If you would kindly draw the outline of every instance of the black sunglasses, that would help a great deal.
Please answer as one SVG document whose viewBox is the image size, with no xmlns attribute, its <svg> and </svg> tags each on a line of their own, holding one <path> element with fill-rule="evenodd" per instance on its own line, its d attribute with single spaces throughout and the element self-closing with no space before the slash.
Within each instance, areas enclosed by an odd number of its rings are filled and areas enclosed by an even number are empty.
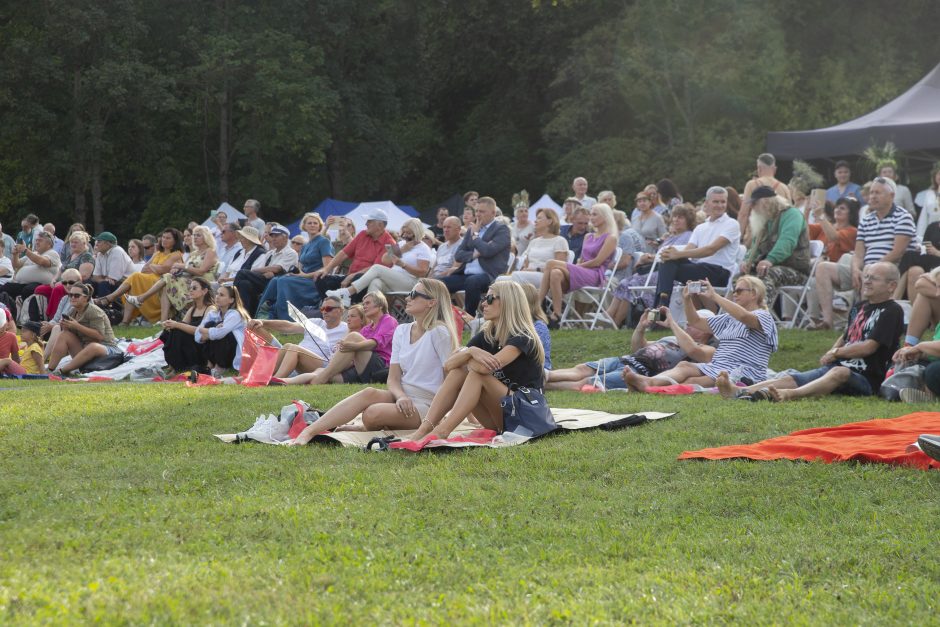
<svg viewBox="0 0 940 627">
<path fill-rule="evenodd" d="M 484 302 L 488 305 L 492 305 L 494 301 L 499 299 L 499 296 L 493 294 L 489 294 L 484 297 Z"/>
<path fill-rule="evenodd" d="M 62 284 L 65 286 L 69 286 L 74 285 L 79 282 L 77 281 L 62 281 Z"/>
<path fill-rule="evenodd" d="M 78 298 L 86 296 L 86 294 L 84 293 L 73 293 L 69 292 L 69 298 Z"/>
<path fill-rule="evenodd" d="M 417 298 L 422 298 L 428 300 L 432 300 L 435 298 L 429 295 L 413 290 L 406 296 L 413 300 Z"/>
</svg>

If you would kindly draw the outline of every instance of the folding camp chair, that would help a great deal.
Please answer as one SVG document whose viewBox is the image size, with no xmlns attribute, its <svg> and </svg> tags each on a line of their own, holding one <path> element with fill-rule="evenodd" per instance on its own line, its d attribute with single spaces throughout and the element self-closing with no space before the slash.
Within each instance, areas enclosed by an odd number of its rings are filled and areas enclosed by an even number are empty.
<svg viewBox="0 0 940 627">
<path fill-rule="evenodd" d="M 777 325 L 786 325 L 786 328 L 801 328 L 809 322 L 808 312 L 804 307 L 807 301 L 807 296 L 811 287 L 810 282 L 814 279 L 817 268 L 821 260 L 824 249 L 824 242 L 817 240 L 810 240 L 810 250 L 812 263 L 807 280 L 803 285 L 781 286 L 778 291 L 778 299 L 780 303 L 782 313 L 786 313 L 784 308 L 793 306 L 793 313 L 789 321 L 777 319 Z"/>
<path fill-rule="evenodd" d="M 581 326 L 594 330 L 599 320 L 614 325 L 613 319 L 606 313 L 605 308 L 608 298 L 614 289 L 615 275 L 614 269 L 618 265 L 623 253 L 621 248 L 617 246 L 613 256 L 613 260 L 605 274 L 605 280 L 602 287 L 584 287 L 567 295 L 560 323 L 562 327 L 570 327 Z M 590 311 L 580 315 L 575 307 L 576 302 L 586 303 L 588 307 L 594 309 L 592 316 Z"/>
</svg>

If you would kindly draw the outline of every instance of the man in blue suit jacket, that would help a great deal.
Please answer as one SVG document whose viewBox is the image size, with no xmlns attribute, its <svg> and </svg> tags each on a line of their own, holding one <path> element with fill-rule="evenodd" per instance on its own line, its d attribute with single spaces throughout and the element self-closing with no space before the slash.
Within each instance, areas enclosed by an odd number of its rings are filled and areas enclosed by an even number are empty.
<svg viewBox="0 0 940 627">
<path fill-rule="evenodd" d="M 465 264 L 459 273 L 444 277 L 443 281 L 451 293 L 465 289 L 465 311 L 475 316 L 482 295 L 496 278 L 507 271 L 510 251 L 511 236 L 509 227 L 496 219 L 496 201 L 490 197 L 481 197 L 477 201 L 476 219 L 469 227 L 460 245 L 455 253 L 455 261 Z"/>
</svg>

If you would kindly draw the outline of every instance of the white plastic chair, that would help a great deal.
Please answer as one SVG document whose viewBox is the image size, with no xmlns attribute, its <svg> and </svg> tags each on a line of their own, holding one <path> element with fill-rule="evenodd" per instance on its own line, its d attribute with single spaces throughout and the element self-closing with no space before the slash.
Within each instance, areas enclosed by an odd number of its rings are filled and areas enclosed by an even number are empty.
<svg viewBox="0 0 940 627">
<path fill-rule="evenodd" d="M 614 270 L 619 263 L 623 252 L 621 248 L 617 247 L 614 253 L 612 262 L 605 274 L 605 280 L 602 287 L 585 287 L 568 294 L 565 300 L 565 305 L 560 322 L 561 326 L 569 327 L 580 326 L 595 329 L 599 319 L 614 326 L 614 321 L 607 314 L 605 308 L 608 298 L 614 289 Z M 575 308 L 575 301 L 589 304 L 587 305 L 595 311 L 580 315 Z"/>
<path fill-rule="evenodd" d="M 781 286 L 778 291 L 778 299 L 781 305 L 781 311 L 785 313 L 784 307 L 793 306 L 793 314 L 789 321 L 777 320 L 778 325 L 786 325 L 786 329 L 801 328 L 809 322 L 808 312 L 804 308 L 808 293 L 811 288 L 810 283 L 814 278 L 824 250 L 824 242 L 817 240 L 810 240 L 810 251 L 812 263 L 806 282 L 801 285 Z"/>
</svg>

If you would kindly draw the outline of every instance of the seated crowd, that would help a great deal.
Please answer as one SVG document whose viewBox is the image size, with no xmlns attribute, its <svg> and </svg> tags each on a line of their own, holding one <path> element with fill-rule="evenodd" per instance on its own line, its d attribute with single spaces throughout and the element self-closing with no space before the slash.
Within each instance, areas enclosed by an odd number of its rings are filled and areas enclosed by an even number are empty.
<svg viewBox="0 0 940 627">
<path fill-rule="evenodd" d="M 300 443 L 363 414 L 365 427 L 416 428 L 416 436 L 445 434 L 470 414 L 483 425 L 500 427 L 499 400 L 515 388 L 648 390 L 678 384 L 716 389 L 723 397 L 778 401 L 831 394 L 877 395 L 890 369 L 922 363 L 922 385 L 905 391 L 904 400 L 927 400 L 940 393 L 940 166 L 933 169 L 930 185 L 909 208 L 899 204 L 894 168 L 886 166 L 864 187 L 851 182 L 845 162 L 835 165 L 835 186 L 821 190 L 822 178 L 803 163 L 788 185 L 777 180 L 774 156 L 763 153 L 741 196 L 733 188 L 711 186 L 699 204 L 686 203 L 668 178 L 641 190 L 628 213 L 619 209 L 613 191 L 589 197 L 587 180 L 577 177 L 561 209 L 528 206 L 525 193 L 507 218 L 492 198 L 468 191 L 460 217 L 441 209 L 431 228 L 412 218 L 392 232 L 386 213 L 373 209 L 359 232 L 348 219 L 305 214 L 297 237 L 279 223 L 261 221 L 258 201 L 247 200 L 241 224 L 218 211 L 209 226 L 193 224 L 130 240 L 125 250 L 108 230 L 91 237 L 80 223 L 72 225 L 64 241 L 55 237 L 55 227 L 28 215 L 15 239 L 0 232 L 0 372 L 16 375 L 83 371 L 122 358 L 111 324 L 162 325 L 163 354 L 172 370 L 222 374 L 239 366 L 247 330 L 279 347 L 272 384 L 387 383 L 387 389 L 367 388 L 333 408 L 296 440 Z M 778 345 L 777 326 L 796 314 L 780 296 L 783 289 L 807 286 L 808 329 L 846 328 L 815 370 L 768 377 L 767 364 Z M 549 329 L 565 325 L 572 311 L 599 324 L 635 326 L 628 355 L 592 359 L 569 369 L 551 370 Z M 606 297 L 592 313 L 578 298 L 585 288 L 603 291 Z M 655 327 L 671 330 L 670 336 L 650 343 L 644 335 Z M 461 329 L 469 322 L 474 333 L 466 347 L 458 350 Z M 302 341 L 281 346 L 274 334 L 302 334 Z M 312 327 L 291 320 L 293 308 L 308 314 Z"/>
</svg>

